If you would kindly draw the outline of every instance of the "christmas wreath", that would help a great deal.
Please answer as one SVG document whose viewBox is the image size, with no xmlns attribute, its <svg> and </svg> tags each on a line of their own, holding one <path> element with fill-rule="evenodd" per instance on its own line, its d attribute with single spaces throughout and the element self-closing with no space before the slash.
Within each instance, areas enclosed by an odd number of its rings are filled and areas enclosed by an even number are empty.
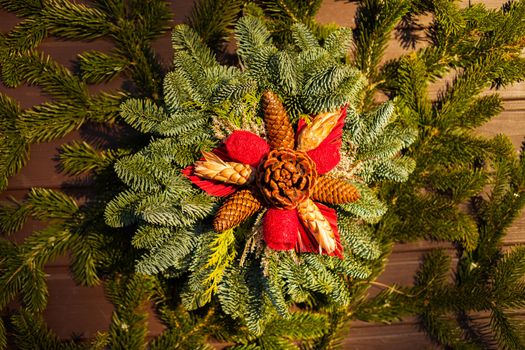
<svg viewBox="0 0 525 350">
<path fill-rule="evenodd" d="M 213 302 L 225 313 L 245 323 L 251 332 L 260 333 L 272 317 L 289 315 L 291 304 L 313 307 L 332 305 L 343 308 L 349 304 L 353 287 L 371 275 L 382 252 L 380 237 L 374 237 L 370 224 L 376 224 L 387 208 L 376 196 L 375 186 L 382 181 L 404 181 L 413 168 L 414 162 L 400 151 L 414 141 L 415 132 L 394 123 L 396 114 L 392 101 L 382 104 L 372 113 L 358 114 L 365 81 L 362 74 L 348 62 L 346 55 L 352 43 L 350 29 L 336 29 L 323 38 L 323 44 L 302 24 L 293 27 L 295 46 L 280 49 L 272 43 L 271 34 L 261 21 L 253 17 L 243 17 L 236 28 L 239 62 L 238 66 L 219 65 L 212 53 L 188 26 L 177 26 L 173 31 L 174 69 L 165 77 L 163 106 L 148 100 L 130 99 L 121 106 L 121 117 L 138 131 L 152 134 L 149 145 L 115 163 L 115 171 L 127 187 L 106 206 L 106 221 L 110 226 L 130 229 L 133 246 L 142 252 L 135 270 L 148 274 L 161 274 L 176 281 L 177 294 L 186 308 L 197 309 Z"/>
</svg>

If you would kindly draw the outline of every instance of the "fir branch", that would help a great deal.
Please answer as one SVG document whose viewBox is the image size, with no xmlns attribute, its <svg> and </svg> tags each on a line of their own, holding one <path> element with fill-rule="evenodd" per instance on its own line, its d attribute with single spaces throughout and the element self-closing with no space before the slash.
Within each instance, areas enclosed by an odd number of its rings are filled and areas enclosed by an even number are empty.
<svg viewBox="0 0 525 350">
<path fill-rule="evenodd" d="M 74 141 L 73 143 L 61 146 L 58 157 L 60 163 L 60 167 L 62 171 L 70 175 L 78 175 L 90 172 L 99 173 L 113 165 L 117 160 L 129 154 L 130 151 L 122 149 L 98 151 L 89 144 L 83 141 L 83 142 Z"/>
<path fill-rule="evenodd" d="M 137 192 L 132 190 L 128 190 L 120 193 L 106 205 L 104 215 L 105 223 L 111 227 L 124 227 L 136 223 L 138 220 L 134 209 L 137 204 L 143 197 L 144 193 Z"/>
<path fill-rule="evenodd" d="M 524 323 L 511 318 L 498 308 L 494 307 L 491 311 L 491 316 L 490 321 L 492 328 L 495 332 L 499 347 L 502 349 L 522 349 L 525 345 L 525 341 L 522 329 Z"/>
<path fill-rule="evenodd" d="M 357 27 L 354 32 L 355 43 L 356 47 L 356 63 L 359 69 L 372 81 L 376 81 L 377 77 L 377 69 L 386 48 L 387 43 L 390 38 L 390 34 L 396 25 L 409 9 L 407 1 L 386 1 L 366 0 L 361 2 L 356 18 Z"/>
<path fill-rule="evenodd" d="M 82 39 L 95 39 L 109 34 L 109 25 L 108 20 L 104 13 L 97 9 L 83 4 L 79 4 L 64 0 L 53 0 L 50 4 L 44 7 L 41 13 L 43 21 L 46 21 L 46 26 L 52 34 L 62 38 L 75 40 Z"/>
<path fill-rule="evenodd" d="M 195 233 L 189 232 L 185 230 L 179 230 L 175 232 L 170 232 L 167 239 L 160 238 L 162 243 L 156 242 L 156 247 L 149 247 L 149 252 L 142 257 L 136 264 L 136 271 L 140 273 L 152 275 L 165 271 L 170 268 L 180 270 L 188 266 L 188 257 L 192 252 L 196 245 L 196 240 Z M 149 230 L 149 240 L 155 239 L 159 240 L 158 232 L 164 230 L 171 231 L 167 228 L 160 228 L 160 230 Z M 134 235 L 134 241 L 136 241 L 138 234 Z"/>
<path fill-rule="evenodd" d="M 1 317 L 0 319 L 0 349 L 6 349 L 7 347 L 7 334 L 5 326 L 4 321 Z"/>
<path fill-rule="evenodd" d="M 3 141 L 0 145 L 0 190 L 6 189 L 7 185 L 8 177 L 16 173 L 24 166 L 28 159 L 29 146 L 22 137 L 16 125 L 16 121 L 21 112 L 20 106 L 12 98 L 0 93 L 0 113 L 2 116 L 0 123 L 0 137 Z"/>
<path fill-rule="evenodd" d="M 48 329 L 42 317 L 22 310 L 20 313 L 10 317 L 15 330 L 13 338 L 17 348 L 25 350 L 34 349 L 36 344 L 40 348 L 45 349 L 78 350 L 87 349 L 86 345 L 77 344 L 72 341 L 62 341 L 55 333 Z"/>
<path fill-rule="evenodd" d="M 354 254 L 368 260 L 373 260 L 378 258 L 381 253 L 381 250 L 377 242 L 373 237 L 373 231 L 371 227 L 357 224 L 354 220 L 351 220 L 343 216 L 339 220 L 339 231 L 342 237 L 347 243 Z"/>
<path fill-rule="evenodd" d="M 355 308 L 353 312 L 352 318 L 367 322 L 375 322 L 390 323 L 398 321 L 407 316 L 419 311 L 421 305 L 419 305 L 417 295 L 413 295 L 411 289 L 406 287 L 401 287 L 394 285 L 382 290 L 378 295 L 370 299 L 360 303 Z"/>
<path fill-rule="evenodd" d="M 98 84 L 110 81 L 130 67 L 130 62 L 125 58 L 115 54 L 110 55 L 97 51 L 89 51 L 84 53 L 83 53 L 78 56 L 80 69 L 80 74 L 83 80 L 91 84 Z"/>
<path fill-rule="evenodd" d="M 40 220 L 61 219 L 67 220 L 72 218 L 72 217 L 78 210 L 78 206 L 73 198 L 60 192 L 41 188 L 33 188 L 28 195 L 26 205 L 29 206 L 32 216 Z"/>
<path fill-rule="evenodd" d="M 44 6 L 40 0 L 21 0 L 17 1 L 7 0 L 0 0 L 0 6 L 6 10 L 12 12 L 14 12 L 23 17 L 39 14 L 43 7 Z"/>
<path fill-rule="evenodd" d="M 361 197 L 358 201 L 351 203 L 344 204 L 340 206 L 343 210 L 347 211 L 359 217 L 368 222 L 373 223 L 377 222 L 382 215 L 386 212 L 387 208 L 385 204 L 379 200 L 373 192 L 368 188 L 362 185 L 355 183 L 352 184 L 357 187 Z"/>
<path fill-rule="evenodd" d="M 14 27 L 8 34 L 5 40 L 5 44 L 11 53 L 18 52 L 22 53 L 26 51 L 36 49 L 37 47 L 47 35 L 48 29 L 45 22 L 39 18 L 33 17 L 28 17 Z"/>
<path fill-rule="evenodd" d="M 234 22 L 240 12 L 242 3 L 240 0 L 229 1 L 225 0 L 215 1 L 217 0 L 200 0 L 194 4 L 189 20 L 189 24 L 199 35 L 207 46 L 212 48 L 216 51 L 220 51 L 230 38 L 233 33 Z"/>
<path fill-rule="evenodd" d="M 225 270 L 235 258 L 235 250 L 230 249 L 235 241 L 234 233 L 233 229 L 229 229 L 217 234 L 213 241 L 210 244 L 210 250 L 211 254 L 204 268 L 211 270 L 207 277 L 204 281 L 206 288 L 203 294 L 203 301 L 210 301 L 213 294 L 217 293 L 219 284 L 224 274 Z"/>
<path fill-rule="evenodd" d="M 159 123 L 161 123 L 168 118 L 165 111 L 151 100 L 133 99 L 129 99 L 120 106 L 120 115 L 125 121 L 136 129 L 144 133 L 155 131 Z"/>
<path fill-rule="evenodd" d="M 144 310 L 144 306 L 150 299 L 153 291 L 154 281 L 151 277 L 147 277 L 139 275 L 133 275 L 129 276 L 118 276 L 113 280 L 107 283 L 105 291 L 108 297 L 116 307 L 113 314 L 109 330 L 109 347 L 116 349 L 143 349 L 146 344 L 148 314 Z"/>
<path fill-rule="evenodd" d="M 31 213 L 31 209 L 27 206 L 13 198 L 9 198 L 11 202 L 5 202 L 1 204 L 0 209 L 0 231 L 5 234 L 11 234 L 21 230 Z"/>
<path fill-rule="evenodd" d="M 28 84 L 41 86 L 44 92 L 49 94 L 58 99 L 66 101 L 76 100 L 77 101 L 84 101 L 87 97 L 87 86 L 77 78 L 66 68 L 60 65 L 56 62 L 48 55 L 34 51 L 30 51 L 26 53 L 15 55 L 11 55 L 10 59 L 3 62 L 2 73 L 7 71 L 14 76 L 7 80 L 4 74 L 3 81 L 10 87 L 16 87 L 23 81 L 27 81 Z"/>
</svg>

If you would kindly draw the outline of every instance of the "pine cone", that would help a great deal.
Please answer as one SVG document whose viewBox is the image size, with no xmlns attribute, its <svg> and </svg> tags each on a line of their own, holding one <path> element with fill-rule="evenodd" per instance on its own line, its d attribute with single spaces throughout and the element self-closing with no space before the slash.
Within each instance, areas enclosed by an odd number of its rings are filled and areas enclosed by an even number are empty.
<svg viewBox="0 0 525 350">
<path fill-rule="evenodd" d="M 200 177 L 232 184 L 241 185 L 251 182 L 253 180 L 254 172 L 251 166 L 234 162 L 225 162 L 213 153 L 203 151 L 203 153 L 205 160 L 198 161 L 195 163 L 194 174 Z"/>
<path fill-rule="evenodd" d="M 297 206 L 299 217 L 311 234 L 312 234 L 319 244 L 320 254 L 323 248 L 328 253 L 334 252 L 337 246 L 337 245 L 334 233 L 328 221 L 323 215 L 319 209 L 311 199 L 308 199 Z"/>
<path fill-rule="evenodd" d="M 214 219 L 213 225 L 215 230 L 219 232 L 232 228 L 240 224 L 249 217 L 261 209 L 262 205 L 260 201 L 254 195 L 252 191 L 248 189 L 244 189 L 236 192 L 226 199 L 226 200 L 219 209 Z"/>
<path fill-rule="evenodd" d="M 316 201 L 332 204 L 339 204 L 355 202 L 361 197 L 356 187 L 351 184 L 339 179 L 325 176 L 317 178 L 317 183 L 315 187 L 311 198 Z"/>
<path fill-rule="evenodd" d="M 257 179 L 257 184 L 263 196 L 269 205 L 280 208 L 293 209 L 301 202 L 305 200 L 309 197 L 315 186 L 317 175 L 315 164 L 306 153 L 287 149 L 271 150 L 263 162 L 259 165 Z"/>
<path fill-rule="evenodd" d="M 323 140 L 327 137 L 337 124 L 340 117 L 340 111 L 335 112 L 330 112 L 317 115 L 312 122 L 303 129 L 298 136 L 298 140 L 297 150 L 305 151 L 306 152 L 316 148 L 321 144 Z"/>
<path fill-rule="evenodd" d="M 282 103 L 277 95 L 270 91 L 265 91 L 262 96 L 262 100 L 264 113 L 264 119 L 267 132 L 267 138 L 271 148 L 286 148 L 293 149 L 295 142 L 295 134 L 285 109 Z"/>
</svg>

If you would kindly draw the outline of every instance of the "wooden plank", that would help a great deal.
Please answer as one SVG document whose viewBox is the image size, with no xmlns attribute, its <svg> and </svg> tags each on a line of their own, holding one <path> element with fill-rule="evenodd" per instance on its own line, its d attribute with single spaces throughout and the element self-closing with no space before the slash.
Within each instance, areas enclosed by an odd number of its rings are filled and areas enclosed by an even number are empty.
<svg viewBox="0 0 525 350">
<path fill-rule="evenodd" d="M 39 143 L 31 146 L 30 153 L 30 159 L 24 168 L 17 174 L 9 179 L 9 184 L 8 189 L 13 190 L 17 190 L 35 187 L 58 188 L 72 178 L 58 172 L 56 168 L 58 163 L 53 160 L 57 153 L 58 148 L 64 144 L 80 138 L 78 132 L 72 132 L 63 138 L 50 142 Z"/>
<path fill-rule="evenodd" d="M 440 349 L 427 338 L 425 333 L 419 330 L 416 324 L 397 323 L 386 326 L 380 325 L 363 328 L 355 328 L 351 325 L 347 334 L 342 344 L 342 349 L 363 350 L 382 350 L 386 349 L 393 350 L 420 349 Z"/>
<path fill-rule="evenodd" d="M 106 298 L 102 286 L 90 287 L 85 287 L 76 285 L 70 276 L 67 270 L 62 267 L 46 267 L 49 294 L 48 305 L 44 313 L 44 317 L 49 327 L 57 333 L 60 337 L 65 338 L 69 337 L 74 334 L 86 338 L 92 337 L 99 331 L 106 331 L 109 327 L 113 310 L 113 305 Z M 157 335 L 163 331 L 164 327 L 156 317 L 150 305 L 145 308 L 149 315 L 148 322 L 150 336 Z"/>
<path fill-rule="evenodd" d="M 525 114 L 523 110 L 513 110 L 509 111 L 505 111 L 498 115 L 482 126 L 476 129 L 481 135 L 492 137 L 499 134 L 504 134 L 510 138 L 516 150 L 520 149 L 522 144 L 525 139 Z"/>
</svg>

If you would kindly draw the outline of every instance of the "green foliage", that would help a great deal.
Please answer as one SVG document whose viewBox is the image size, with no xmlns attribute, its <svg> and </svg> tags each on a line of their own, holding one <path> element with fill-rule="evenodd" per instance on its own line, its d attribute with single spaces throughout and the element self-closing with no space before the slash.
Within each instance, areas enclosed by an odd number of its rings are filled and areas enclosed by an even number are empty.
<svg viewBox="0 0 525 350">
<path fill-rule="evenodd" d="M 458 264 L 452 269 L 450 261 L 442 252 L 434 252 L 427 256 L 416 278 L 416 285 L 410 293 L 425 302 L 416 308 L 421 324 L 433 340 L 446 347 L 471 349 L 490 348 L 516 349 L 525 346 L 520 338 L 519 323 L 512 316 L 511 309 L 522 306 L 523 294 L 522 248 L 516 248 L 504 255 L 502 241 L 505 231 L 523 208 L 523 182 L 522 157 L 517 157 L 514 148 L 504 136 L 498 136 L 490 140 L 476 135 L 473 130 L 500 112 L 502 108 L 501 98 L 497 94 L 480 95 L 487 88 L 509 84 L 523 78 L 523 64 L 516 61 L 523 46 L 523 38 L 511 25 L 522 28 L 523 1 L 516 1 L 501 10 L 487 10 L 481 4 L 461 9 L 455 2 L 426 3 L 416 10 L 434 15 L 434 19 L 427 36 L 433 45 L 387 63 L 382 69 L 385 80 L 379 86 L 396 99 L 405 123 L 419 127 L 419 137 L 405 154 L 415 158 L 417 165 L 406 183 L 395 185 L 388 191 L 383 192 L 384 200 L 395 202 L 382 221 L 378 235 L 406 240 L 422 237 L 458 242 Z M 431 100 L 428 93 L 428 85 L 448 73 L 454 77 L 440 92 L 435 100 Z M 475 320 L 478 312 L 488 312 L 489 320 Z M 504 69 L 509 65 L 516 65 L 516 69 Z M 507 265 L 512 260 L 513 268 Z"/>
<path fill-rule="evenodd" d="M 12 316 L 11 321 L 16 330 L 13 340 L 18 349 L 24 350 L 35 349 L 66 350 L 74 350 L 87 349 L 88 347 L 82 344 L 77 344 L 72 341 L 62 341 L 57 335 L 47 328 L 44 321 L 41 316 L 37 316 L 25 311 Z"/>
<path fill-rule="evenodd" d="M 4 190 L 7 186 L 8 181 L 8 177 L 16 173 L 21 169 L 28 159 L 29 147 L 27 143 L 22 137 L 16 126 L 16 118 L 20 115 L 21 111 L 17 102 L 4 94 L 0 94 L 0 113 L 2 117 L 0 119 L 0 137 L 3 141 L 0 145 L 0 190 Z"/>
<path fill-rule="evenodd" d="M 27 162 L 30 144 L 57 139 L 79 128 L 87 122 L 113 123 L 118 114 L 118 107 L 124 95 L 119 92 L 90 94 L 87 83 L 98 83 L 110 80 L 122 72 L 131 77 L 144 92 L 149 95 L 160 94 L 160 65 L 149 46 L 150 42 L 166 30 L 167 14 L 166 4 L 162 1 L 150 1 L 147 6 L 138 1 L 100 1 L 91 6 L 63 0 L 49 2 L 31 1 L 1 2 L 1 6 L 7 10 L 16 12 L 23 20 L 5 36 L 0 48 L 1 80 L 7 87 L 16 87 L 23 83 L 37 86 L 53 99 L 26 110 L 21 110 L 15 101 L 3 95 L 0 100 L 0 112 L 6 119 L 0 126 L 0 134 L 5 141 L 0 148 L 0 189 L 7 187 L 7 178 L 17 172 Z M 38 51 L 38 45 L 49 35 L 68 40 L 88 40 L 104 37 L 112 40 L 116 48 L 110 55 L 97 52 L 90 52 L 79 55 L 81 76 L 54 61 L 47 55 Z"/>
<path fill-rule="evenodd" d="M 376 223 L 386 211 L 386 207 L 366 182 L 389 180 L 405 180 L 414 166 L 410 160 L 399 156 L 400 151 L 414 141 L 414 134 L 393 126 L 396 116 L 393 105 L 388 103 L 370 114 L 358 115 L 355 111 L 365 81 L 360 72 L 351 65 L 343 62 L 351 42 L 350 30 L 342 29 L 333 32 L 322 45 L 308 27 L 298 23 L 292 27 L 293 46 L 283 50 L 273 46 L 270 31 L 260 19 L 248 16 L 240 19 L 235 31 L 242 68 L 220 65 L 195 31 L 182 24 L 173 30 L 172 41 L 175 50 L 174 69 L 166 75 L 164 83 L 164 105 L 142 99 L 128 99 L 121 107 L 121 117 L 138 131 L 155 136 L 148 145 L 131 155 L 118 160 L 115 165 L 116 174 L 129 187 L 106 205 L 105 222 L 114 227 L 136 226 L 132 242 L 135 246 L 146 250 L 135 266 L 137 272 L 175 276 L 182 279 L 181 301 L 188 310 L 201 310 L 218 304 L 222 311 L 247 328 L 251 341 L 242 343 L 244 347 L 281 346 L 295 348 L 271 328 L 274 322 L 292 317 L 289 308 L 294 303 L 304 303 L 316 310 L 329 307 L 342 308 L 351 304 L 353 280 L 368 278 L 374 269 L 370 265 L 381 256 L 383 248 L 363 221 Z M 272 252 L 264 247 L 259 231 L 264 213 L 231 230 L 216 233 L 211 230 L 209 216 L 216 211 L 215 200 L 196 189 L 178 174 L 182 168 L 192 163 L 199 157 L 198 151 L 212 148 L 233 131 L 240 129 L 262 134 L 262 112 L 259 100 L 262 92 L 269 89 L 280 95 L 294 124 L 303 115 L 329 111 L 348 105 L 349 116 L 344 133 L 345 146 L 342 155 L 349 166 L 362 163 L 378 164 L 374 168 L 363 166 L 349 173 L 339 169 L 338 175 L 355 184 L 361 196 L 358 202 L 340 205 L 339 217 L 341 238 L 347 258 L 343 260 L 312 254 L 297 255 L 292 252 Z M 322 331 L 304 339 L 320 338 L 326 334 Z M 298 333 L 292 333 L 292 339 L 301 339 Z M 386 164 L 393 164 L 388 174 Z"/>
<path fill-rule="evenodd" d="M 70 175 L 78 175 L 91 172 L 95 173 L 99 173 L 111 167 L 117 159 L 121 158 L 129 153 L 129 151 L 124 149 L 108 150 L 98 151 L 92 146 L 86 142 L 80 142 L 76 141 L 70 144 L 66 144 L 61 147 L 59 155 L 60 166 L 62 171 Z"/>
<path fill-rule="evenodd" d="M 206 45 L 217 50 L 222 48 L 228 41 L 233 31 L 234 24 L 241 9 L 242 1 L 238 0 L 222 0 L 218 1 L 214 0 L 201 0 L 196 2 L 192 10 L 189 20 L 189 25 L 195 30 Z"/>
<path fill-rule="evenodd" d="M 132 275 L 130 276 L 119 276 L 112 280 L 106 284 L 106 294 L 116 307 L 112 317 L 109 330 L 108 345 L 113 349 L 144 349 L 146 345 L 147 327 L 147 322 L 148 314 L 144 308 L 146 303 L 151 297 L 155 283 L 151 278 L 138 275 Z"/>
</svg>

